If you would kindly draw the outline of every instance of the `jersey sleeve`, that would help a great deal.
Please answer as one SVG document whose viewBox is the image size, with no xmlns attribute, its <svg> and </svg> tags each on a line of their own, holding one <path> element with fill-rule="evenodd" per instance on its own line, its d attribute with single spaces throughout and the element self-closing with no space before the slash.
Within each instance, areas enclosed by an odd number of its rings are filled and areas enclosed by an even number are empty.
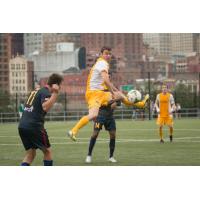
<svg viewBox="0 0 200 200">
<path fill-rule="evenodd" d="M 50 92 L 45 91 L 41 93 L 41 104 L 42 104 L 50 98 L 51 96 Z"/>
<path fill-rule="evenodd" d="M 109 69 L 108 64 L 104 61 L 98 61 L 96 64 L 96 68 L 99 72 L 106 71 L 108 74 L 108 67 Z"/>
</svg>

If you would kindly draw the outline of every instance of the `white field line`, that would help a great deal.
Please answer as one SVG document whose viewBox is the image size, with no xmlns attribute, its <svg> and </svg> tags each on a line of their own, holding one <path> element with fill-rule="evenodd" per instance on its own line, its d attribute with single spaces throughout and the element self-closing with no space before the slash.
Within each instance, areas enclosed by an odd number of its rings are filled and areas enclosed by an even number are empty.
<svg viewBox="0 0 200 200">
<path fill-rule="evenodd" d="M 136 131 L 157 131 L 157 129 L 117 129 L 117 132 L 124 131 L 131 131 L 129 130 Z M 200 129 L 174 129 L 174 133 L 176 131 L 189 131 L 200 132 Z M 0 137 L 5 138 L 3 137 L 13 138 L 17 138 L 20 136 L 16 135 L 17 136 L 11 135 L 12 136 L 4 135 L 0 135 Z M 50 138 L 67 138 L 65 137 L 60 137 L 54 136 L 50 136 Z M 85 132 L 89 132 L 87 131 L 81 131 L 80 134 Z M 83 139 L 85 138 L 81 138 L 79 139 Z"/>
<path fill-rule="evenodd" d="M 117 139 L 117 143 L 121 143 L 136 142 L 157 142 L 160 140 L 156 139 Z M 72 141 L 66 142 L 51 142 L 52 145 L 63 145 L 80 144 L 87 144 L 89 143 L 89 139 L 87 138 L 78 138 L 78 140 L 86 140 L 88 141 L 84 141 L 70 142 Z M 200 137 L 181 137 L 179 138 L 175 138 L 175 143 L 186 143 L 184 142 L 199 143 L 200 141 L 200 140 L 191 141 L 191 139 L 196 139 L 200 138 Z M 2 143 L 1 145 L 0 143 L 0 146 L 20 146 L 23 145 L 19 143 L 17 144 L 9 143 L 11 144 Z M 108 143 L 109 140 L 107 139 L 98 139 L 97 143 Z"/>
</svg>

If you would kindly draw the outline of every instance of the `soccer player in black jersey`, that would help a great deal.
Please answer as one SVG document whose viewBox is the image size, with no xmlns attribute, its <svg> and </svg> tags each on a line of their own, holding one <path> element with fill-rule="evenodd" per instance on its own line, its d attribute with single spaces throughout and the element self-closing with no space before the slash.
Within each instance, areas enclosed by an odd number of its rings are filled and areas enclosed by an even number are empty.
<svg viewBox="0 0 200 200">
<path fill-rule="evenodd" d="M 52 74 L 48 79 L 46 86 L 38 90 L 38 88 L 31 92 L 25 104 L 24 111 L 19 123 L 18 129 L 21 140 L 26 151 L 26 154 L 21 164 L 23 166 L 30 166 L 33 161 L 36 155 L 36 149 L 40 149 L 44 155 L 44 166 L 52 166 L 53 164 L 52 155 L 51 151 L 50 144 L 47 133 L 44 127 L 44 119 L 46 114 L 56 101 L 60 90 L 63 79 L 60 75 L 56 74 Z"/>
<path fill-rule="evenodd" d="M 89 145 L 88 154 L 85 161 L 87 163 L 91 163 L 92 161 L 92 152 L 98 136 L 100 131 L 104 125 L 105 131 L 106 129 L 109 133 L 110 137 L 109 148 L 110 150 L 109 161 L 114 163 L 117 162 L 113 155 L 114 153 L 115 148 L 116 130 L 116 126 L 115 119 L 113 115 L 114 110 L 117 106 L 121 105 L 121 101 L 126 105 L 129 106 L 134 106 L 140 108 L 144 108 L 148 99 L 149 99 L 149 94 L 147 94 L 144 99 L 144 100 L 141 101 L 136 103 L 124 102 L 124 100 L 119 100 L 115 100 L 111 102 L 107 105 L 105 106 L 101 106 L 97 117 L 94 123 L 94 127 L 92 136 L 91 136 Z"/>
</svg>

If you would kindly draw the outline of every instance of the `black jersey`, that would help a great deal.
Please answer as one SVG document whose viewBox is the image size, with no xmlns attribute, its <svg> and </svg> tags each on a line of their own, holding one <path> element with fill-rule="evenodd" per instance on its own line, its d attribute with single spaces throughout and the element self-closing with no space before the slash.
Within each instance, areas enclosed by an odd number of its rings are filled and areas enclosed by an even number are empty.
<svg viewBox="0 0 200 200">
<path fill-rule="evenodd" d="M 99 109 L 98 117 L 101 117 L 102 116 L 106 118 L 113 118 L 113 113 L 114 111 L 111 106 L 112 106 L 112 103 L 111 103 L 106 106 L 101 106 Z M 120 106 L 121 105 L 121 101 L 120 100 L 116 102 L 117 106 Z"/>
<path fill-rule="evenodd" d="M 98 117 L 102 117 L 103 116 L 105 118 L 112 118 L 113 116 L 113 108 L 112 110 L 111 105 L 107 105 L 109 106 L 101 106 L 99 109 Z"/>
<path fill-rule="evenodd" d="M 47 87 L 44 87 L 38 90 L 32 91 L 27 100 L 25 104 L 24 111 L 19 123 L 19 128 L 26 128 L 30 129 L 35 128 L 43 128 L 44 126 L 44 118 L 46 114 L 47 113 L 43 110 L 42 105 L 47 99 L 51 97 L 51 94 Z"/>
</svg>

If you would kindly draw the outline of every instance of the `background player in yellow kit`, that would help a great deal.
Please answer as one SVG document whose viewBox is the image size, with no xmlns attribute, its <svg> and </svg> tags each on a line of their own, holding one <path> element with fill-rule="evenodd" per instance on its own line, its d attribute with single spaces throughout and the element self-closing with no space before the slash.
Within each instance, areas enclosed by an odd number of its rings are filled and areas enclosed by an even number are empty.
<svg viewBox="0 0 200 200">
<path fill-rule="evenodd" d="M 173 115 L 172 113 L 175 109 L 175 104 L 174 99 L 172 94 L 168 92 L 168 90 L 167 86 L 163 84 L 162 87 L 162 92 L 158 94 L 157 95 L 155 103 L 155 107 L 158 114 L 157 123 L 157 124 L 159 127 L 160 142 L 163 143 L 164 143 L 163 136 L 163 125 L 167 125 L 169 128 L 169 134 L 170 142 L 174 141 L 173 140 Z"/>
</svg>

